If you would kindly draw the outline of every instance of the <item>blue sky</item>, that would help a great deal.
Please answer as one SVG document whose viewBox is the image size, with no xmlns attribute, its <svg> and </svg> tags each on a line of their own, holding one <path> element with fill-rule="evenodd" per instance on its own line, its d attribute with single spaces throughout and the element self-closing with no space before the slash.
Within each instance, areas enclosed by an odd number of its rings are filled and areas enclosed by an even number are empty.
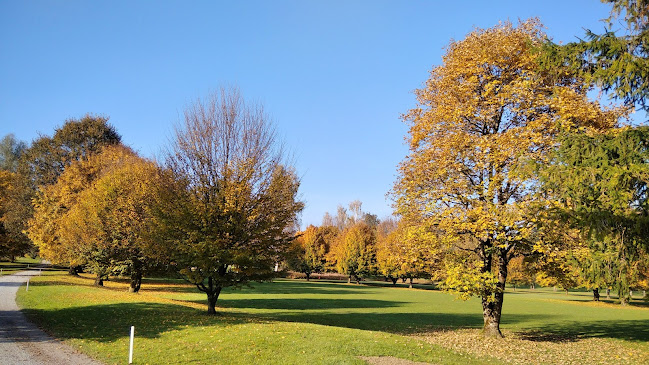
<svg viewBox="0 0 649 365">
<path fill-rule="evenodd" d="M 40 134 L 50 134 L 68 118 L 77 118 L 89 113 L 108 116 L 126 143 L 147 157 L 154 157 L 167 142 L 173 124 L 178 121 L 185 106 L 222 85 L 237 85 L 246 98 L 263 104 L 276 123 L 279 133 L 295 156 L 297 171 L 302 177 L 301 195 L 306 204 L 302 224 L 319 224 L 325 211 L 335 212 L 336 206 L 357 199 L 363 201 L 363 210 L 383 217 L 391 213 L 390 203 L 385 196 L 395 180 L 397 165 L 407 153 L 404 139 L 407 129 L 399 116 L 415 105 L 412 91 L 422 85 L 432 67 L 439 64 L 445 47 L 453 39 L 461 39 L 475 27 L 488 28 L 502 21 L 539 17 L 554 41 L 571 41 L 584 34 L 583 29 L 603 30 L 602 19 L 608 16 L 609 7 L 595 0 L 531 1 L 142 1 L 0 1 L 0 137 L 13 132 L 17 138 L 29 142 Z"/>
</svg>

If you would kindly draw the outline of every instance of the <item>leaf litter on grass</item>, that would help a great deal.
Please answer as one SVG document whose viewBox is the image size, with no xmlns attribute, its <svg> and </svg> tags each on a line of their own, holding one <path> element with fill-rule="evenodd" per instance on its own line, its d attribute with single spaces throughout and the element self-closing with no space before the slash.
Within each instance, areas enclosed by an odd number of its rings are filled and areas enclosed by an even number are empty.
<svg viewBox="0 0 649 365">
<path fill-rule="evenodd" d="M 534 332 L 517 332 L 503 331 L 505 339 L 485 338 L 480 329 L 462 329 L 458 330 L 442 330 L 434 332 L 416 334 L 412 336 L 460 353 L 465 353 L 483 358 L 492 358 L 504 362 L 514 364 L 582 364 L 586 362 L 590 364 L 608 364 L 612 362 L 627 364 L 649 364 L 649 353 L 646 348 L 634 348 L 614 340 L 603 338 L 538 338 L 534 336 Z"/>
</svg>

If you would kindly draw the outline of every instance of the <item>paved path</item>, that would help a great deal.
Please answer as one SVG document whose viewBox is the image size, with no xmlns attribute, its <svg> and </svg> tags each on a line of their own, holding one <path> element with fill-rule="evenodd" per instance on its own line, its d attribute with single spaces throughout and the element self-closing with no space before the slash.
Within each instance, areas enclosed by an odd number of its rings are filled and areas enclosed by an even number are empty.
<svg viewBox="0 0 649 365">
<path fill-rule="evenodd" d="M 26 282 L 30 276 L 39 275 L 39 271 L 25 271 L 0 277 L 0 364 L 5 365 L 102 365 L 96 361 L 49 336 L 27 320 L 17 306 L 15 300 L 17 291 L 22 284 Z"/>
</svg>

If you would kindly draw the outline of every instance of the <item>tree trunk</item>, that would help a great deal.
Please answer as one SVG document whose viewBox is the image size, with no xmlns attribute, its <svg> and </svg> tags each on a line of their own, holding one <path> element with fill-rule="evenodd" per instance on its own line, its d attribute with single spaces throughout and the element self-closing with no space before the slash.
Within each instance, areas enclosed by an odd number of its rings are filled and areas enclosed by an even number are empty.
<svg viewBox="0 0 649 365">
<path fill-rule="evenodd" d="M 606 297 L 607 299 L 611 299 L 610 294 L 610 288 L 607 288 L 606 291 Z"/>
<path fill-rule="evenodd" d="M 530 289 L 535 290 L 535 283 L 533 282 L 532 281 Z"/>
<path fill-rule="evenodd" d="M 499 328 L 500 320 L 501 316 L 502 302 L 502 293 L 500 293 L 500 300 L 497 297 L 495 301 L 489 301 L 489 297 L 484 296 L 482 297 L 483 315 L 484 324 L 483 329 L 483 333 L 485 337 L 491 337 L 502 338 L 503 336 Z M 500 301 L 500 304 L 496 302 Z"/>
<path fill-rule="evenodd" d="M 411 276 L 409 279 L 409 288 L 412 289 L 413 285 L 413 279 Z"/>
<path fill-rule="evenodd" d="M 70 265 L 68 271 L 68 273 L 69 275 L 78 276 L 79 271 L 77 266 Z"/>
<path fill-rule="evenodd" d="M 95 279 L 94 284 L 96 286 L 104 286 L 104 277 L 102 275 L 98 274 L 97 275 Z"/>
<path fill-rule="evenodd" d="M 139 271 L 137 273 L 135 272 L 134 271 L 131 275 L 131 279 L 130 283 L 129 292 L 134 293 L 136 293 L 140 291 L 142 280 L 142 273 L 143 272 Z"/>
<path fill-rule="evenodd" d="M 390 279 L 392 282 L 393 286 L 396 286 L 396 284 L 398 280 L 399 279 L 395 277 L 391 277 Z"/>
<path fill-rule="evenodd" d="M 348 278 L 348 284 L 352 283 L 351 282 L 351 279 L 352 275 L 350 274 Z"/>
<path fill-rule="evenodd" d="M 406 283 L 407 278 L 405 277 L 400 278 L 402 279 L 402 283 Z"/>
<path fill-rule="evenodd" d="M 310 277 L 311 273 L 307 273 L 309 272 L 305 273 L 306 277 L 306 281 L 309 281 L 310 279 Z"/>
<path fill-rule="evenodd" d="M 216 303 L 218 299 L 221 289 L 222 288 L 218 288 L 217 290 L 211 293 L 207 293 L 208 301 L 208 312 L 207 310 L 208 315 L 214 315 L 217 313 L 215 309 Z"/>
<path fill-rule="evenodd" d="M 130 269 L 131 273 L 131 279 L 130 283 L 129 292 L 134 293 L 139 292 L 141 286 L 143 274 L 143 263 L 137 259 L 133 259 L 132 264 Z"/>
<path fill-rule="evenodd" d="M 503 336 L 499 327 L 501 318 L 505 287 L 508 272 L 507 267 L 508 262 L 506 249 L 498 249 L 496 255 L 498 270 L 498 280 L 495 293 L 487 292 L 482 296 L 483 318 L 484 323 L 483 328 L 483 335 L 486 337 L 502 338 Z M 491 270 L 493 253 L 487 253 L 486 250 L 491 247 L 487 244 L 482 247 L 483 268 L 483 272 L 488 272 Z"/>
<path fill-rule="evenodd" d="M 600 297 L 599 290 L 598 288 L 593 288 L 593 300 L 596 301 L 600 301 Z"/>
<path fill-rule="evenodd" d="M 208 311 L 207 311 L 208 315 L 213 315 L 217 314 L 215 307 L 216 307 L 216 303 L 220 294 L 222 287 L 218 285 L 212 277 L 208 277 L 208 282 L 205 286 L 204 282 L 196 284 L 197 288 L 201 291 L 205 292 L 207 296 Z"/>
</svg>

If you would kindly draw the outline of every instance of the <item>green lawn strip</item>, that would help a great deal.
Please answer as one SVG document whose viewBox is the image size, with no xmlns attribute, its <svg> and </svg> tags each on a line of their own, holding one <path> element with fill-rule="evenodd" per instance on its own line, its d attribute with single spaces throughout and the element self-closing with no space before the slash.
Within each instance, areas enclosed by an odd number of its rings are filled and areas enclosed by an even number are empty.
<svg viewBox="0 0 649 365">
<path fill-rule="evenodd" d="M 20 257 L 16 258 L 14 262 L 6 261 L 0 261 L 0 275 L 9 275 L 13 274 L 17 272 L 31 269 L 32 271 L 36 267 L 41 263 L 41 259 L 38 258 L 34 259 L 26 257 Z"/>
<path fill-rule="evenodd" d="M 353 296 L 356 289 L 343 286 L 322 288 L 324 293 L 318 291 L 318 287 L 295 287 L 288 281 L 261 285 L 256 289 L 246 289 L 223 294 L 225 305 L 220 316 L 209 317 L 200 309 L 171 303 L 163 297 L 178 296 L 174 300 L 196 299 L 191 287 L 174 285 L 156 299 L 157 291 L 149 290 L 140 295 L 133 295 L 120 290 L 95 288 L 88 285 L 89 279 L 77 279 L 62 275 L 46 275 L 32 280 L 29 292 L 19 291 L 18 301 L 27 315 L 57 337 L 108 363 L 124 363 L 128 349 L 128 332 L 131 325 L 136 326 L 136 345 L 135 358 L 137 364 L 174 363 L 231 363 L 300 364 L 304 363 L 325 364 L 363 364 L 357 356 L 391 356 L 418 361 L 447 364 L 456 363 L 484 363 L 472 357 L 455 353 L 399 334 L 364 330 L 361 325 L 362 318 L 356 318 L 354 326 L 344 324 L 351 319 L 344 315 L 345 310 L 357 317 L 356 309 L 379 311 L 383 308 L 377 301 L 364 303 L 343 301 L 338 305 L 325 304 L 324 313 L 312 313 L 317 320 L 309 321 L 295 314 L 296 310 L 263 308 L 277 304 L 272 298 L 289 289 L 299 297 L 289 299 L 290 304 L 297 301 L 310 308 L 321 308 L 327 300 L 339 301 L 340 293 Z M 256 293 L 263 296 L 268 304 L 259 304 L 257 308 L 232 308 L 227 306 L 227 297 Z M 314 301 L 309 300 L 309 295 L 326 296 Z M 317 323 L 323 315 L 327 323 Z M 387 316 L 385 320 L 389 321 L 395 318 Z"/>
</svg>

